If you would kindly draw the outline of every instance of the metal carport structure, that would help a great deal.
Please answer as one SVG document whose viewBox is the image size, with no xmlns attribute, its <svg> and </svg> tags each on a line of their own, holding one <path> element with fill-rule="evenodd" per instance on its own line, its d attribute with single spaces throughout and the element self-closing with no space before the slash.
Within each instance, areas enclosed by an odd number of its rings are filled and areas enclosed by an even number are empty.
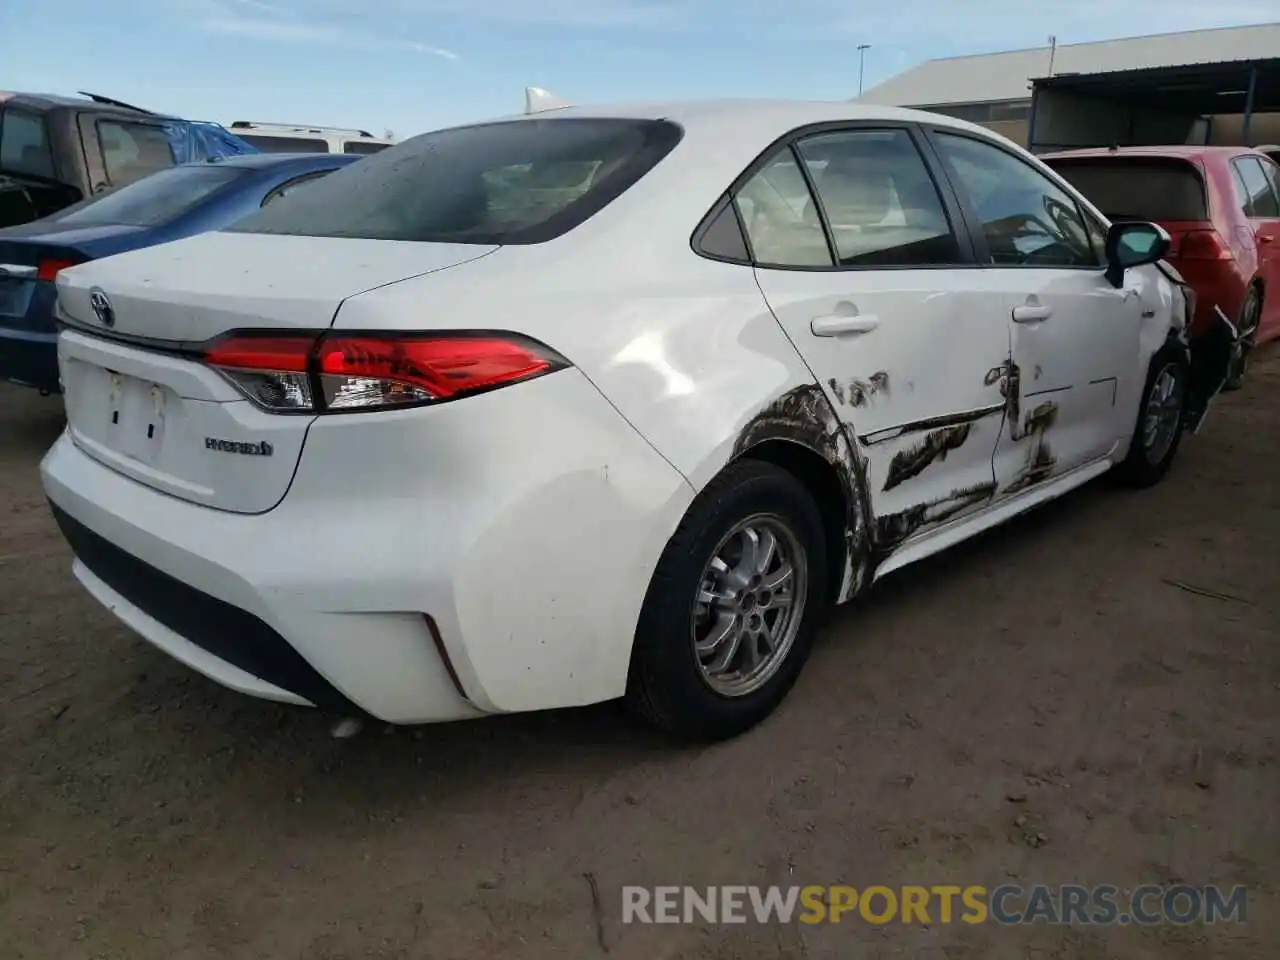
<svg viewBox="0 0 1280 960">
<path fill-rule="evenodd" d="M 1248 145 L 1258 138 L 1252 128 L 1258 115 L 1280 113 L 1280 57 L 1273 58 L 1091 73 L 1058 74 L 1033 80 L 1027 145 L 1036 152 L 1085 147 L 1126 146 L 1209 142 L 1213 117 L 1234 114 L 1244 117 L 1240 139 Z"/>
</svg>

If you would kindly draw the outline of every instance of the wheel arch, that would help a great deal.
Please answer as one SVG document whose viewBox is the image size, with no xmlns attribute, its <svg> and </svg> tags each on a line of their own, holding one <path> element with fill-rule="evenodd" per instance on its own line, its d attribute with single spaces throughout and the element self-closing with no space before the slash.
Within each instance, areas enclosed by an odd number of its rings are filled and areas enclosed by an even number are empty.
<svg viewBox="0 0 1280 960">
<path fill-rule="evenodd" d="M 851 507 L 840 473 L 825 455 L 812 447 L 792 438 L 772 437 L 760 441 L 740 452 L 730 463 L 745 459 L 767 462 L 788 472 L 801 483 L 813 499 L 821 517 L 827 548 L 826 592 L 829 602 L 839 601 L 848 555 L 848 519 Z"/>
</svg>

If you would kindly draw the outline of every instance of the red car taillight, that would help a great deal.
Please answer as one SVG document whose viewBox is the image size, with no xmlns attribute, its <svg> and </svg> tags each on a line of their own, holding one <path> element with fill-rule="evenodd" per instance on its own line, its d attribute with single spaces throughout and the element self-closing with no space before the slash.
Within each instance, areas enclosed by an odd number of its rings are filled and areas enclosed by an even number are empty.
<svg viewBox="0 0 1280 960">
<path fill-rule="evenodd" d="M 43 259 L 37 262 L 37 280 L 44 282 L 54 282 L 58 273 L 62 270 L 79 264 L 85 261 L 78 259 Z"/>
<path fill-rule="evenodd" d="M 1232 260 L 1233 256 L 1229 248 L 1218 233 L 1213 230 L 1195 230 L 1184 234 L 1177 248 L 1177 258 L 1184 260 Z"/>
<path fill-rule="evenodd" d="M 204 363 L 218 370 L 255 404 L 273 412 L 290 413 L 357 412 L 443 402 L 525 380 L 569 366 L 564 358 L 541 343 L 511 332 L 459 332 L 408 335 L 395 333 L 297 335 L 277 333 L 244 332 L 229 334 L 210 344 L 200 355 Z"/>
</svg>

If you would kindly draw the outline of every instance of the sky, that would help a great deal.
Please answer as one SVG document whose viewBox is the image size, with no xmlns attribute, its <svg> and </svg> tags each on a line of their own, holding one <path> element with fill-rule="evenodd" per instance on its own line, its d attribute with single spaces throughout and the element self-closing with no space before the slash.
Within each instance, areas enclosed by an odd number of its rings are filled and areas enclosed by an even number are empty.
<svg viewBox="0 0 1280 960">
<path fill-rule="evenodd" d="M 107 0 L 0 0 L 0 89 L 56 93 L 88 90 L 165 113 L 225 123 L 242 120 L 353 127 L 400 138 L 449 125 L 517 113 L 523 109 L 525 86 L 539 86 L 571 102 L 735 97 L 842 99 L 858 95 L 860 46 L 865 43 L 865 89 L 926 59 L 1045 45 L 1053 33 L 1061 44 L 1174 31 L 1267 22 L 1280 18 L 1275 0 L 886 0 L 866 4 L 850 0 Z"/>
</svg>

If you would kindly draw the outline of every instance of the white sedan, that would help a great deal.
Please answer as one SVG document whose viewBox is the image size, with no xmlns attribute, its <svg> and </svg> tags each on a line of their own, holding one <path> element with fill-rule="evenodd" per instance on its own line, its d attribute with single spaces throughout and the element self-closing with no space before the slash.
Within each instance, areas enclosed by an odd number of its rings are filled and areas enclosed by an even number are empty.
<svg viewBox="0 0 1280 960">
<path fill-rule="evenodd" d="M 977 126 L 921 112 L 837 103 L 733 102 L 573 108 L 422 134 L 261 210 L 234 228 L 75 267 L 59 274 L 60 360 L 69 426 L 42 462 L 43 482 L 85 588 L 145 639 L 209 677 L 245 693 L 399 724 L 627 699 L 646 718 L 685 737 L 731 737 L 767 716 L 798 678 L 823 608 L 850 599 L 881 577 L 1113 470 L 1137 486 L 1160 480 L 1226 372 L 1222 337 L 1197 352 L 1186 341 L 1187 294 L 1162 258 L 1168 235 L 1150 223 L 1111 224 L 1054 172 L 1011 143 Z"/>
</svg>

